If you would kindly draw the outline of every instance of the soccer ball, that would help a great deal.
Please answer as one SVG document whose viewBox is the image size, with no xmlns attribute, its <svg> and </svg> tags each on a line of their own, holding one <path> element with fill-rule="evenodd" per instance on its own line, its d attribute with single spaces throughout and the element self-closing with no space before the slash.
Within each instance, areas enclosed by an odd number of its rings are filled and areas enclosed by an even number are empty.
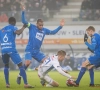
<svg viewBox="0 0 100 90">
<path fill-rule="evenodd" d="M 66 84 L 68 87 L 72 87 L 74 82 L 74 80 L 72 79 L 67 79 Z"/>
</svg>

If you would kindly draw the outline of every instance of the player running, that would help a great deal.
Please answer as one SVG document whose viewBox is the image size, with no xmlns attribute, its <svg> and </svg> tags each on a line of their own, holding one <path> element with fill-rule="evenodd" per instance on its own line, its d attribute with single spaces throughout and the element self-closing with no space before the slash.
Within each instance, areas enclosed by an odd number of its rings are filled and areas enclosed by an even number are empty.
<svg viewBox="0 0 100 90">
<path fill-rule="evenodd" d="M 56 55 L 52 55 L 47 58 L 38 68 L 38 75 L 41 80 L 41 83 L 43 86 L 47 83 L 48 86 L 57 87 L 59 86 L 59 84 L 51 78 L 49 77 L 48 72 L 49 72 L 54 68 L 61 74 L 66 77 L 73 79 L 73 77 L 68 74 L 64 72 L 59 63 L 59 61 L 63 61 L 65 58 L 66 52 L 62 50 L 58 51 Z"/>
<path fill-rule="evenodd" d="M 61 20 L 59 28 L 58 26 L 55 30 L 50 30 L 46 28 L 43 27 L 43 20 L 42 19 L 38 19 L 37 22 L 37 24 L 35 25 L 27 22 L 29 21 L 26 21 L 25 14 L 25 13 L 25 8 L 22 4 L 22 17 L 21 15 L 22 19 L 22 23 L 25 24 L 27 24 L 29 29 L 29 38 L 28 43 L 25 50 L 25 61 L 26 59 L 25 64 L 24 66 L 26 70 L 27 68 L 30 64 L 32 59 L 33 58 L 39 62 L 43 62 L 47 57 L 40 51 L 41 46 L 44 39 L 45 35 L 49 35 L 52 34 L 52 35 L 57 33 L 61 28 L 62 30 L 62 26 L 63 27 L 65 23 L 64 20 Z M 19 74 L 17 78 L 17 83 L 20 84 L 21 82 L 21 78 Z"/>
<path fill-rule="evenodd" d="M 94 55 L 90 56 L 88 59 L 87 61 L 86 59 L 86 61 L 82 63 L 82 66 L 79 74 L 77 80 L 72 84 L 75 86 L 79 86 L 80 81 L 86 71 L 86 68 L 89 68 L 90 76 L 91 81 L 90 86 L 94 86 L 94 75 L 93 68 L 91 67 L 96 66 L 96 68 L 99 64 L 100 66 L 100 35 L 96 33 L 95 32 L 95 28 L 93 26 L 89 26 L 86 31 L 88 33 L 86 34 L 85 33 L 84 40 L 85 43 L 91 51 L 94 52 Z M 92 38 L 91 39 L 91 43 L 90 45 L 87 41 L 88 38 L 87 34 Z"/>
<path fill-rule="evenodd" d="M 29 85 L 27 81 L 27 78 L 25 70 L 22 64 L 22 61 L 16 49 L 15 40 L 16 36 L 17 35 L 15 34 L 20 35 L 26 27 L 26 25 L 22 25 L 24 26 L 22 28 L 18 30 L 19 29 L 15 26 L 16 22 L 16 19 L 14 17 L 10 17 L 8 21 L 9 23 L 10 24 L 6 26 L 0 30 L 0 43 L 2 55 L 2 59 L 5 66 L 4 68 L 4 72 L 6 84 L 7 89 L 8 88 L 10 88 L 9 77 L 9 63 L 10 57 L 14 63 L 15 64 L 17 64 L 19 68 L 20 72 L 20 74 L 23 78 L 24 82 L 24 87 L 27 88 L 31 88 L 33 87 Z"/>
</svg>

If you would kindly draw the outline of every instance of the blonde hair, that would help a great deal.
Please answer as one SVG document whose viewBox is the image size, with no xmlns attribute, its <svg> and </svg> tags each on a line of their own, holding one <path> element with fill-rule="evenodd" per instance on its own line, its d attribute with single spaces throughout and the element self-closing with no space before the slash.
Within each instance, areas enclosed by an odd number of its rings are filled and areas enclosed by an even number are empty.
<svg viewBox="0 0 100 90">
<path fill-rule="evenodd" d="M 61 55 L 65 56 L 66 54 L 67 53 L 63 50 L 59 50 L 57 53 L 57 55 Z"/>
<path fill-rule="evenodd" d="M 87 29 L 87 31 L 91 31 L 89 30 L 95 31 L 95 28 L 93 26 L 89 26 Z"/>
</svg>

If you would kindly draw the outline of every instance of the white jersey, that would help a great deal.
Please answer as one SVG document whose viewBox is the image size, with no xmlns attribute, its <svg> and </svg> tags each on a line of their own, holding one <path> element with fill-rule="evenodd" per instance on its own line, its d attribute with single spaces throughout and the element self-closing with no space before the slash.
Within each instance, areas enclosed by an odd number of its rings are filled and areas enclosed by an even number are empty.
<svg viewBox="0 0 100 90">
<path fill-rule="evenodd" d="M 61 74 L 69 78 L 71 78 L 71 76 L 63 71 L 63 70 L 60 65 L 58 61 L 58 56 L 57 55 L 53 55 L 49 57 L 40 65 L 38 70 L 43 72 L 41 73 L 45 75 L 46 74 L 54 68 Z"/>
</svg>

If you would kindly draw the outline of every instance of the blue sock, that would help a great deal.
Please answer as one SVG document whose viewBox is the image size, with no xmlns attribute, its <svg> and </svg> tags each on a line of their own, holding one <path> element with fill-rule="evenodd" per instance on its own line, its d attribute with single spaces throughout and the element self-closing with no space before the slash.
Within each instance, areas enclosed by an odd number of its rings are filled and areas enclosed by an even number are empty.
<svg viewBox="0 0 100 90">
<path fill-rule="evenodd" d="M 86 70 L 86 68 L 84 67 L 82 67 L 78 76 L 77 80 L 75 81 L 77 85 L 78 84 L 79 84 L 81 79 L 83 76 Z"/>
<path fill-rule="evenodd" d="M 24 64 L 24 66 L 23 66 L 25 70 L 29 67 Z M 21 75 L 20 72 L 19 75 Z"/>
<path fill-rule="evenodd" d="M 27 76 L 25 70 L 23 66 L 19 67 L 20 71 L 20 75 L 23 77 L 24 83 L 24 84 L 28 84 L 27 81 Z"/>
<path fill-rule="evenodd" d="M 9 84 L 9 68 L 5 67 L 4 70 L 4 72 L 6 84 Z"/>
<path fill-rule="evenodd" d="M 90 80 L 91 80 L 90 84 L 94 84 L 94 71 L 92 67 L 90 70 L 89 68 Z"/>
</svg>

